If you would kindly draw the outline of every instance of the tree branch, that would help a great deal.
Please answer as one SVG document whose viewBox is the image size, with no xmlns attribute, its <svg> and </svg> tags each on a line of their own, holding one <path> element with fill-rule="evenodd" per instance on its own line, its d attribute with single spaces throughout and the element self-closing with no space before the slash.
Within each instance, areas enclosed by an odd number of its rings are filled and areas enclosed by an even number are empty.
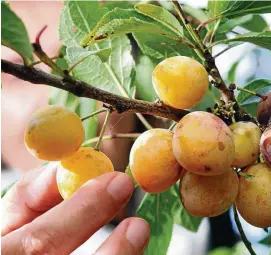
<svg viewBox="0 0 271 255">
<path fill-rule="evenodd" d="M 94 99 L 110 105 L 112 106 L 113 110 L 119 113 L 128 112 L 145 114 L 163 117 L 177 121 L 181 119 L 185 115 L 189 113 L 189 111 L 177 109 L 173 108 L 169 106 L 132 99 L 116 95 L 100 89 L 81 81 L 69 79 L 61 78 L 48 74 L 39 69 L 31 67 L 27 67 L 23 65 L 15 64 L 5 60 L 1 60 L 1 68 L 2 72 L 10 74 L 22 80 L 30 82 L 34 84 L 40 84 L 47 85 L 61 89 L 69 92 L 79 97 L 84 97 Z"/>
</svg>

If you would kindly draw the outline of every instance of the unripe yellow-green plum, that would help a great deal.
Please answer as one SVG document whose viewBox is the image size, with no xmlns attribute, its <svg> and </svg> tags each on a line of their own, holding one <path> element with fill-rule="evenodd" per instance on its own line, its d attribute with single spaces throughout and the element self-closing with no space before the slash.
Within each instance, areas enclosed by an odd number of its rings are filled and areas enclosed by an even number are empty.
<svg viewBox="0 0 271 255">
<path fill-rule="evenodd" d="M 257 159 L 259 155 L 260 151 L 260 147 L 259 146 L 261 135 L 261 131 L 259 127 L 255 124 L 251 122 L 237 122 L 230 125 L 230 128 L 233 134 L 233 137 L 235 145 L 235 157 L 232 166 L 237 167 L 245 167 L 245 166 L 253 164 Z"/>
<path fill-rule="evenodd" d="M 109 158 L 103 153 L 95 150 L 89 147 L 82 147 L 74 154 L 70 157 L 60 162 L 57 171 L 57 183 L 59 191 L 61 195 L 64 199 L 68 198 L 75 192 L 85 183 L 89 180 L 99 176 L 106 173 L 114 171 L 113 165 Z"/>
<path fill-rule="evenodd" d="M 156 193 L 164 191 L 171 187 L 179 178 L 181 167 L 175 158 L 172 149 L 172 137 L 173 135 L 171 131 L 164 129 L 153 129 L 145 132 L 140 135 L 137 139 L 133 145 L 130 153 L 130 157 L 129 161 L 132 174 L 135 180 L 141 188 L 147 192 L 152 193 Z"/>
<path fill-rule="evenodd" d="M 252 177 L 248 178 L 244 176 L 240 176 L 239 190 L 238 195 L 236 201 L 236 205 L 239 212 L 242 217 L 249 223 L 254 226 L 262 228 L 266 228 L 271 226 L 271 169 L 263 163 L 257 163 L 247 168 L 243 173 L 245 174 L 252 175 Z"/>
<path fill-rule="evenodd" d="M 182 203 L 189 214 L 199 217 L 213 217 L 221 214 L 227 211 L 230 207 L 235 201 L 238 191 L 238 185 L 239 181 L 236 172 L 231 168 L 223 174 L 215 176 L 203 176 L 191 173 L 192 172 L 185 171 L 180 181 L 180 194 Z"/>
<path fill-rule="evenodd" d="M 77 151 L 81 145 L 84 139 L 84 129 L 81 121 L 78 115 L 68 109 L 61 106 L 51 105 L 39 109 L 31 118 L 26 129 L 24 138 L 25 140 L 25 145 L 31 154 L 40 159 L 51 161 L 59 161 L 68 157 L 69 157 Z"/>
<path fill-rule="evenodd" d="M 173 139 L 173 151 L 176 158 L 183 168 L 196 174 L 209 176 L 212 175 L 219 175 L 229 170 L 234 158 L 235 153 L 234 148 L 233 134 L 229 128 L 221 119 L 210 113 L 198 111 L 190 113 L 182 118 L 175 128 Z"/>
<path fill-rule="evenodd" d="M 156 66 L 153 72 L 152 79 L 153 85 L 156 92 L 161 101 L 165 104 L 173 107 L 179 109 L 191 108 L 198 104 L 203 97 L 207 91 L 209 85 L 208 74 L 203 66 L 197 61 L 191 58 L 183 56 L 174 56 L 176 57 L 171 57 L 164 60 Z"/>
</svg>

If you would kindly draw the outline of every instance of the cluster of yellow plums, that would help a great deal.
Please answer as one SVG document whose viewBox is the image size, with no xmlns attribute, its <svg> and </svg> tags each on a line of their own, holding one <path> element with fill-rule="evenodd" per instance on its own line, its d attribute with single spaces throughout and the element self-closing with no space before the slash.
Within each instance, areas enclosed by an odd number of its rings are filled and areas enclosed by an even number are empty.
<svg viewBox="0 0 271 255">
<path fill-rule="evenodd" d="M 213 114 L 201 111 L 196 111 L 188 114 L 181 119 L 173 131 L 158 128 L 149 130 L 141 134 L 136 140 L 132 147 L 129 160 L 131 172 L 135 180 L 142 189 L 150 193 L 157 193 L 165 191 L 180 180 L 180 197 L 185 208 L 192 215 L 202 217 L 212 217 L 223 213 L 229 209 L 232 204 L 236 203 L 239 213 L 251 224 L 258 227 L 271 227 L 271 168 L 263 163 L 255 163 L 260 155 L 260 147 L 261 131 L 257 125 L 251 122 L 237 122 L 228 127 L 222 120 Z M 60 192 L 64 199 L 68 198 L 83 184 L 88 180 L 107 172 L 114 171 L 111 161 L 101 152 L 88 147 L 80 147 L 84 139 L 84 130 L 80 118 L 73 112 L 60 106 L 47 106 L 36 113 L 30 121 L 25 134 L 25 142 L 29 151 L 38 158 L 50 161 L 59 161 L 57 176 L 57 182 Z M 207 91 L 209 84 L 208 75 L 204 67 L 197 61 L 187 57 L 179 56 L 166 59 L 158 64 L 153 73 L 153 84 L 157 94 L 163 103 L 179 109 L 191 108 L 200 102 Z M 236 174 L 242 169 L 242 175 Z"/>
</svg>

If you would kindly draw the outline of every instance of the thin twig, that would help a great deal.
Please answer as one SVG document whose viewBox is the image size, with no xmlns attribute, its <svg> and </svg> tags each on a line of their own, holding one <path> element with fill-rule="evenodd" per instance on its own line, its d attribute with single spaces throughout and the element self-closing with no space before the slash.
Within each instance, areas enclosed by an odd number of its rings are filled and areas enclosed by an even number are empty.
<svg viewBox="0 0 271 255">
<path fill-rule="evenodd" d="M 118 133 L 116 134 L 108 135 L 104 135 L 102 139 L 103 140 L 120 139 L 130 139 L 135 140 L 138 136 L 139 138 L 140 133 Z M 96 143 L 99 139 L 99 137 L 95 137 L 93 138 L 92 138 L 86 141 L 81 145 L 84 146 L 85 146 Z"/>
<path fill-rule="evenodd" d="M 219 17 L 220 16 L 217 16 L 213 17 L 201 23 L 196 29 L 197 32 L 199 33 L 202 28 L 203 28 L 210 23 L 218 19 Z"/>
<path fill-rule="evenodd" d="M 246 247 L 250 253 L 252 255 L 257 255 L 253 249 L 251 244 L 249 240 L 247 238 L 242 227 L 238 214 L 237 210 L 235 205 L 233 205 L 234 217 L 236 224 L 240 234 L 242 240 Z"/>
<path fill-rule="evenodd" d="M 172 131 L 177 124 L 177 122 L 173 122 L 169 128 L 167 129 L 171 131 Z"/>
<path fill-rule="evenodd" d="M 214 28 L 210 39 L 210 43 L 213 43 L 215 38 L 216 33 L 219 27 L 221 20 L 219 19 L 216 23 Z"/>
<path fill-rule="evenodd" d="M 236 46 L 238 46 L 234 44 L 232 45 L 231 45 L 225 48 L 225 49 L 218 53 L 214 56 L 213 57 L 214 59 L 218 57 L 230 49 Z"/>
<path fill-rule="evenodd" d="M 28 67 L 32 67 L 38 64 L 42 63 L 44 63 L 40 60 L 32 62 L 29 66 L 28 64 Z M 54 56 L 49 59 L 54 60 L 55 60 L 59 58 L 60 58 L 64 57 L 62 56 L 58 54 L 59 55 Z"/>
<path fill-rule="evenodd" d="M 99 137 L 99 139 L 95 147 L 95 150 L 99 151 L 100 149 L 101 142 L 102 142 L 106 127 L 108 123 L 110 115 L 111 115 L 112 111 L 111 109 L 107 109 L 107 113 L 102 127 Z"/>
<path fill-rule="evenodd" d="M 25 65 L 15 64 L 5 60 L 1 60 L 1 66 L 2 72 L 10 74 L 20 79 L 36 84 L 48 85 L 54 87 L 67 91 L 79 97 L 84 97 L 94 99 L 110 105 L 112 106 L 113 110 L 119 113 L 127 112 L 136 113 L 147 114 L 162 117 L 173 120 L 178 121 L 185 115 L 189 113 L 189 111 L 180 109 L 176 109 L 172 107 L 162 104 L 161 105 L 144 101 L 132 99 L 114 94 L 95 87 L 82 81 L 75 80 L 62 78 L 54 76 L 43 71 L 37 68 L 23 66 Z"/>
<path fill-rule="evenodd" d="M 245 92 L 255 96 L 260 97 L 264 102 L 268 97 L 269 96 L 262 95 L 253 91 L 243 88 L 237 87 L 237 90 Z"/>
<path fill-rule="evenodd" d="M 105 112 L 108 110 L 103 108 L 101 109 L 100 109 L 82 118 L 81 117 L 81 121 L 83 121 L 92 117 L 100 113 Z"/>
</svg>

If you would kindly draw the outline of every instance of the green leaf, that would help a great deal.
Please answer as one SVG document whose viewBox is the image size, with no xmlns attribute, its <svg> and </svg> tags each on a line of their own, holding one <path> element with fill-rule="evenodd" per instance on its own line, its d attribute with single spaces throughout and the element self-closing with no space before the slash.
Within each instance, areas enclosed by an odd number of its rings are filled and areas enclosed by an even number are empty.
<svg viewBox="0 0 271 255">
<path fill-rule="evenodd" d="M 256 79 L 258 80 L 254 80 L 245 85 L 243 88 L 257 93 L 258 92 L 265 88 L 270 87 L 271 89 L 271 80 L 265 79 Z M 254 96 L 249 93 L 242 91 L 240 91 L 237 97 L 237 102 L 240 104 L 244 103 L 247 100 L 251 97 Z"/>
<path fill-rule="evenodd" d="M 79 46 L 82 39 L 83 39 L 84 35 L 84 33 L 83 33 L 75 27 L 73 22 L 70 16 L 69 9 L 70 8 L 66 5 L 65 5 L 62 10 L 60 18 L 59 27 L 59 36 L 60 40 L 62 40 L 65 46 L 70 47 L 72 47 Z"/>
<path fill-rule="evenodd" d="M 87 58 L 84 62 L 77 65 L 72 72 L 75 77 L 92 85 L 108 91 L 117 94 L 127 97 L 135 97 L 135 87 L 133 83 L 135 74 L 134 69 L 134 63 L 131 51 L 132 50 L 130 40 L 125 36 L 121 36 L 119 37 L 104 41 L 98 44 L 95 44 L 87 49 L 76 49 L 76 51 L 72 51 L 72 47 L 67 47 L 67 59 L 69 63 L 79 60 L 80 55 L 84 52 L 89 51 L 100 51 L 104 49 L 111 49 L 111 53 L 107 62 L 103 63 L 99 57 L 94 55 Z M 68 2 L 67 6 L 69 10 L 71 23 L 67 24 L 68 28 L 69 28 L 71 24 L 77 24 L 80 28 L 75 28 L 85 36 L 92 30 L 88 23 L 89 21 L 88 15 L 92 15 L 93 9 L 89 8 L 93 2 L 86 2 L 85 4 L 81 4 L 81 2 L 75 1 L 74 3 Z M 87 9 L 88 11 L 81 9 L 83 8 Z M 70 46 L 79 46 L 74 44 Z"/>
<path fill-rule="evenodd" d="M 172 37 L 176 40 L 178 40 L 180 36 L 174 33 L 164 25 L 158 22 L 153 19 L 143 15 L 132 9 L 124 9 L 116 8 L 111 11 L 105 14 L 92 31 L 85 37 L 81 43 L 82 46 L 86 46 L 87 44 L 91 44 L 105 39 L 110 38 L 116 37 L 121 35 L 136 32 L 142 32 L 155 34 L 159 34 Z"/>
<path fill-rule="evenodd" d="M 109 11 L 116 7 L 126 8 L 130 8 L 133 6 L 130 2 L 120 1 L 110 1 L 101 3 L 101 2 L 96 0 L 92 1 L 87 1 L 76 0 L 72 1 L 68 1 L 67 4 L 69 8 L 71 16 L 75 26 L 80 30 L 85 33 L 89 33 L 94 27 L 101 18 Z"/>
<path fill-rule="evenodd" d="M 98 50 L 82 50 L 82 48 L 80 47 L 68 47 L 69 51 L 73 53 L 76 52 L 79 54 L 76 56 L 76 60 L 68 65 L 71 67 L 78 64 L 78 63 L 82 63 L 89 57 L 94 55 L 98 57 L 99 57 L 102 62 L 107 62 L 111 54 L 111 48 L 106 48 Z"/>
<path fill-rule="evenodd" d="M 2 190 L 1 191 L 1 197 L 2 199 L 13 186 L 16 182 L 17 181 L 14 182 L 10 184 Z"/>
<path fill-rule="evenodd" d="M 22 21 L 9 7 L 4 1 L 1 1 L 1 35 L 2 33 L 1 40 L 1 44 L 10 48 L 18 53 L 23 59 L 25 64 L 29 64 L 33 58 L 33 52 L 31 44 L 29 40 L 28 34 L 23 22 Z"/>
<path fill-rule="evenodd" d="M 227 21 L 220 26 L 218 30 L 219 33 L 226 33 L 230 31 L 234 28 L 238 26 L 242 25 L 252 20 L 253 16 L 252 14 L 236 19 L 232 19 Z"/>
<path fill-rule="evenodd" d="M 250 31 L 255 32 L 261 32 L 265 30 L 268 30 L 269 27 L 266 21 L 262 16 L 255 14 L 253 16 L 252 14 L 252 19 L 247 22 L 243 24 L 242 23 L 242 27 Z"/>
<path fill-rule="evenodd" d="M 229 83 L 234 83 L 235 81 L 236 71 L 238 66 L 240 62 L 240 58 L 239 60 L 233 63 L 229 71 L 228 72 L 227 79 Z"/>
<path fill-rule="evenodd" d="M 125 96 L 135 97 L 135 87 L 133 83 L 134 75 L 134 62 L 131 53 L 131 46 L 130 42 L 126 36 L 122 36 L 115 38 L 106 41 L 99 45 L 99 49 L 107 48 L 111 48 L 112 52 L 107 62 L 103 63 L 99 57 L 95 55 L 90 56 L 81 63 L 76 66 L 73 70 L 73 74 L 76 78 L 86 82 L 93 86 L 98 87 L 112 93 Z M 69 63 L 75 62 L 79 59 L 81 55 L 88 51 L 82 48 L 75 48 L 77 49 L 73 48 L 67 48 L 67 59 Z"/>
<path fill-rule="evenodd" d="M 188 213 L 182 204 L 179 194 L 179 190 L 177 185 L 174 185 L 175 193 L 177 196 L 176 202 L 174 210 L 174 223 L 178 224 L 189 230 L 193 232 L 197 232 L 202 220 L 202 218 L 196 217 L 193 216 Z"/>
<path fill-rule="evenodd" d="M 204 10 L 196 8 L 194 8 L 188 5 L 183 5 L 183 8 L 185 12 L 197 19 L 201 22 L 201 23 L 206 21 L 207 19 L 208 21 L 208 16 Z"/>
<path fill-rule="evenodd" d="M 126 168 L 125 173 L 132 179 L 135 189 L 138 185 L 133 176 L 131 170 L 130 165 L 129 164 Z"/>
<path fill-rule="evenodd" d="M 183 37 L 183 29 L 178 20 L 168 11 L 166 9 L 159 6 L 154 5 L 150 4 L 144 4 L 140 3 L 135 6 L 135 9 L 140 13 L 149 17 L 150 17 L 159 22 L 170 29 L 175 33 L 178 34 Z"/>
<path fill-rule="evenodd" d="M 99 1 L 81 1 L 77 0 L 75 1 L 69 1 L 68 4 L 69 9 L 74 25 L 83 32 L 88 33 L 96 25 L 97 21 L 101 19 L 105 13 L 106 13 L 110 10 L 108 8 L 100 4 Z"/>
<path fill-rule="evenodd" d="M 144 254 L 147 255 L 166 255 L 167 251 L 171 239 L 173 228 L 173 209 L 174 209 L 177 197 L 174 186 L 167 191 L 157 194 L 146 194 L 137 211 L 137 216 L 138 216 L 144 219 L 149 223 L 151 230 L 150 240 L 147 248 Z"/>
<path fill-rule="evenodd" d="M 78 109 L 77 107 L 77 112 L 80 117 L 84 117 L 97 110 L 97 101 L 92 99 L 86 98 L 78 98 L 79 100 Z M 85 132 L 85 140 L 87 140 L 97 136 L 98 126 L 98 119 L 94 117 L 92 118 L 88 118 L 88 119 L 83 121 L 83 125 Z"/>
<path fill-rule="evenodd" d="M 253 32 L 240 35 L 230 39 L 227 39 L 215 42 L 212 46 L 215 45 L 223 43 L 227 44 L 231 42 L 247 42 L 252 43 L 258 46 L 271 50 L 271 32 L 269 31 L 264 31 L 266 32 L 257 33 Z"/>
<path fill-rule="evenodd" d="M 142 100 L 153 102 L 157 97 L 157 96 L 154 90 L 152 82 L 152 73 L 156 65 L 148 56 L 143 55 L 139 58 L 139 62 L 136 67 L 136 76 L 135 80 L 136 86 L 137 97 Z"/>
<path fill-rule="evenodd" d="M 220 247 L 221 248 L 217 248 L 209 252 L 208 255 L 233 255 L 234 250 L 230 248 Z"/>
<path fill-rule="evenodd" d="M 236 0 L 230 0 L 226 1 L 222 0 L 209 0 L 208 2 L 208 6 L 209 16 L 211 17 L 218 16 L 222 17 L 226 17 L 230 19 L 243 16 L 249 14 L 255 14 L 270 13 L 271 11 L 271 2 L 269 1 L 258 1 Z"/>
<path fill-rule="evenodd" d="M 271 245 L 271 233 L 269 233 L 265 238 L 260 241 L 261 244 L 270 245 Z"/>
<path fill-rule="evenodd" d="M 148 57 L 154 58 L 160 60 L 170 57 L 179 55 L 188 56 L 196 59 L 200 61 L 196 54 L 194 50 L 174 40 L 161 35 L 146 33 L 134 33 L 133 35 L 137 43 L 144 54 L 150 56 Z"/>
<path fill-rule="evenodd" d="M 254 103 L 243 104 L 242 103 L 241 108 L 245 110 L 247 112 L 254 117 L 256 117 L 257 108 L 258 104 L 258 102 L 252 102 Z"/>
</svg>

